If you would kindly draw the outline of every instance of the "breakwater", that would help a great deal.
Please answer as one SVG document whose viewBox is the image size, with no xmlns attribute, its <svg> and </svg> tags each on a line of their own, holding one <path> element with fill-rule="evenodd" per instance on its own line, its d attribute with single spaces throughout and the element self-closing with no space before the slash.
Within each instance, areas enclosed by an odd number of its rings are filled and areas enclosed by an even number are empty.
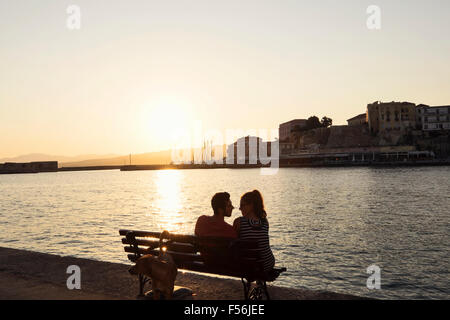
<svg viewBox="0 0 450 320">
<path fill-rule="evenodd" d="M 280 161 L 279 168 L 305 168 L 348 167 L 403 167 L 436 166 L 450 166 L 450 160 L 446 159 L 438 160 L 422 160 L 400 161 L 323 161 L 297 161 Z M 114 170 L 118 169 L 121 171 L 157 170 L 172 170 L 195 169 L 240 169 L 267 168 L 271 165 L 251 164 L 182 164 L 180 165 L 168 164 L 166 165 L 137 165 L 115 166 L 72 167 L 64 167 L 59 169 L 59 171 L 74 171 L 97 170 Z"/>
</svg>

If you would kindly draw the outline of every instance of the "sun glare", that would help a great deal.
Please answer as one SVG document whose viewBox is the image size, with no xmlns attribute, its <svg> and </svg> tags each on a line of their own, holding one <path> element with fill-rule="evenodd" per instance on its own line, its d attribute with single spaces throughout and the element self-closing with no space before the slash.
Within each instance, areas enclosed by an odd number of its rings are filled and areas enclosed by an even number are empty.
<svg viewBox="0 0 450 320">
<path fill-rule="evenodd" d="M 144 107 L 141 120 L 143 123 L 145 136 L 149 139 L 157 139 L 169 149 L 180 145 L 180 139 L 188 137 L 191 124 L 191 118 L 189 105 L 187 103 L 173 99 L 164 98 L 156 102 L 150 103 Z M 183 141 L 183 147 L 187 147 L 188 141 Z"/>
<path fill-rule="evenodd" d="M 181 173 L 177 170 L 161 170 L 156 173 L 157 178 L 156 183 L 158 195 L 158 200 L 156 204 L 161 215 L 159 228 L 162 230 L 168 230 L 169 232 L 178 231 L 185 221 L 185 215 L 181 212 L 182 210 L 181 193 L 180 187 Z"/>
</svg>

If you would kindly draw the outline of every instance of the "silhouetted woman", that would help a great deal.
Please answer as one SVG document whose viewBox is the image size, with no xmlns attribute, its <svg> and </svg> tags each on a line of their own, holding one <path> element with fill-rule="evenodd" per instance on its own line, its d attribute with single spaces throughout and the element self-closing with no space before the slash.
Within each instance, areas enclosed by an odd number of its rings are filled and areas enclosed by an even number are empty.
<svg viewBox="0 0 450 320">
<path fill-rule="evenodd" d="M 269 238 L 269 225 L 264 207 L 263 199 L 260 192 L 257 190 L 245 193 L 241 198 L 240 203 L 240 207 L 243 217 L 235 219 L 233 226 L 238 234 L 240 240 L 257 241 L 260 253 L 260 261 L 265 271 L 269 271 L 274 267 L 275 261 L 273 254 L 270 247 Z"/>
</svg>

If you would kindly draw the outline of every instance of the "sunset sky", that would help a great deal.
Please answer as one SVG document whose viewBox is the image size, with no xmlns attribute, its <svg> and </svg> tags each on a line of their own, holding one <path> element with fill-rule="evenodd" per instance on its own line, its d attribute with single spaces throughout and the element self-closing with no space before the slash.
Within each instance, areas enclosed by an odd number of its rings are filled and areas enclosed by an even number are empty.
<svg viewBox="0 0 450 320">
<path fill-rule="evenodd" d="M 169 149 L 175 129 L 191 128 L 195 121 L 201 121 L 204 129 L 273 129 L 283 122 L 312 115 L 332 117 L 334 124 L 345 124 L 347 119 L 364 112 L 367 104 L 376 101 L 408 101 L 433 105 L 450 105 L 450 0 L 344 1 L 257 0 L 123 1 L 78 0 L 64 1 L 36 0 L 0 0 L 0 158 L 38 152 L 58 155 L 139 153 Z M 381 30 L 369 30 L 366 25 L 368 6 L 373 4 L 381 7 Z M 69 30 L 66 25 L 68 6 L 74 4 L 81 8 L 81 30 Z"/>
</svg>

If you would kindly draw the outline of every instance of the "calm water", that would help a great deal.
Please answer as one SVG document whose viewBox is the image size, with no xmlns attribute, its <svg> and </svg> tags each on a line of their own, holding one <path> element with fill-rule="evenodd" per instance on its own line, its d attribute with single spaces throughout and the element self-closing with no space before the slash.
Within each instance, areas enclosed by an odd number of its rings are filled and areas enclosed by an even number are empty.
<svg viewBox="0 0 450 320">
<path fill-rule="evenodd" d="M 118 228 L 130 228 L 154 231 L 167 230 L 179 233 L 192 233 L 198 215 L 211 214 L 210 199 L 216 191 L 228 191 L 232 197 L 233 204 L 238 207 L 240 195 L 257 187 L 264 195 L 270 224 L 270 239 L 277 264 L 288 268 L 288 272 L 279 277 L 276 284 L 289 287 L 331 291 L 383 298 L 450 298 L 449 256 L 450 252 L 450 167 L 425 168 L 408 168 L 374 169 L 369 168 L 281 169 L 275 176 L 262 176 L 258 169 L 226 170 L 139 171 L 131 172 L 109 171 L 44 173 L 32 175 L 0 175 L 0 246 L 16 248 L 116 262 L 128 263 L 118 233 Z M 370 290 L 366 288 L 367 266 L 377 264 L 381 269 L 381 290 Z M 241 214 L 236 208 L 228 223 Z"/>
</svg>

